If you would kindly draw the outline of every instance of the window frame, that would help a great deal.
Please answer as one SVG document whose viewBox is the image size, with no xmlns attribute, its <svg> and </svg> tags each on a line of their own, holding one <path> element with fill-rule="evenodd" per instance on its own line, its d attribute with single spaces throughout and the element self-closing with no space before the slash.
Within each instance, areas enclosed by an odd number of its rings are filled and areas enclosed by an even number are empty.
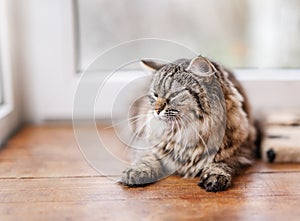
<svg viewBox="0 0 300 221">
<path fill-rule="evenodd" d="M 16 98 L 15 94 L 16 90 L 15 80 L 17 80 L 14 75 L 12 68 L 12 42 L 11 34 L 12 16 L 11 14 L 13 10 L 12 5 L 12 1 L 8 0 L 0 0 L 0 28 L 2 29 L 1 34 L 1 44 L 2 46 L 0 52 L 2 55 L 2 69 L 3 97 L 3 102 L 0 106 L 0 148 L 5 144 L 7 139 L 14 133 L 21 123 L 20 111 L 19 110 L 20 105 L 16 102 Z"/>
<path fill-rule="evenodd" d="M 11 72 L 10 63 L 11 65 L 10 56 L 11 58 L 10 47 L 10 40 L 8 34 L 8 30 L 9 30 L 8 26 L 7 13 L 7 5 L 6 0 L 0 0 L 0 29 L 1 27 L 0 36 L 0 42 L 1 48 L 0 46 L 1 60 L 1 81 L 2 85 L 1 89 L 2 95 L 2 102 L 0 105 L 0 120 L 4 118 L 13 111 L 14 108 L 12 91 L 13 91 L 12 85 Z"/>
</svg>

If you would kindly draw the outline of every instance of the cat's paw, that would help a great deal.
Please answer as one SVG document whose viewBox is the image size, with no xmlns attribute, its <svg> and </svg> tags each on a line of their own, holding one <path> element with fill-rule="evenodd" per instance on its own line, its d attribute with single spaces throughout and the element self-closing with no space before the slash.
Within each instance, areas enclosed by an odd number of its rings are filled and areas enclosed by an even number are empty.
<svg viewBox="0 0 300 221">
<path fill-rule="evenodd" d="M 214 192 L 223 191 L 227 189 L 231 185 L 231 181 L 232 177 L 230 174 L 226 173 L 214 173 L 214 171 L 212 170 L 203 173 L 200 178 L 200 181 L 198 185 L 204 189 L 208 192 Z"/>
<path fill-rule="evenodd" d="M 149 172 L 143 168 L 135 167 L 131 167 L 133 168 L 128 168 L 123 171 L 121 177 L 120 183 L 127 186 L 131 187 L 135 187 L 144 186 L 151 183 L 155 182 L 155 181 L 151 179 Z"/>
</svg>

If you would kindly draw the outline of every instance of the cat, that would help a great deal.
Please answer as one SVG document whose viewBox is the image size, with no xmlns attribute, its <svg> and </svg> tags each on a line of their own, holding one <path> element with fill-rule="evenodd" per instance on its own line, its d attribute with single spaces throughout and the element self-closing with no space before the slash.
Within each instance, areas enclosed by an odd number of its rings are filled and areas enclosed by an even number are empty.
<svg viewBox="0 0 300 221">
<path fill-rule="evenodd" d="M 147 97 L 139 101 L 135 110 L 135 115 L 150 114 L 160 121 L 165 122 L 166 128 L 157 141 L 152 150 L 127 169 L 122 172 L 120 183 L 130 187 L 142 186 L 153 183 L 171 174 L 175 174 L 185 177 L 200 177 L 199 186 L 210 192 L 224 191 L 231 186 L 233 177 L 245 166 L 252 165 L 255 147 L 256 131 L 249 104 L 246 94 L 242 86 L 230 71 L 213 61 L 203 56 L 198 56 L 192 59 L 180 59 L 174 62 L 163 64 L 148 60 L 141 61 L 154 72 Z"/>
</svg>

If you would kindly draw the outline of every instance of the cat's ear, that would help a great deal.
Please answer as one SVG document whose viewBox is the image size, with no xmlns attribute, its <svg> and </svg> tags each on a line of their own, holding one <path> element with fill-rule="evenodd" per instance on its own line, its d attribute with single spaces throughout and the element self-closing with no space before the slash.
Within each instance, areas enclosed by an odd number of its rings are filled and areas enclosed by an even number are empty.
<svg viewBox="0 0 300 221">
<path fill-rule="evenodd" d="M 189 65 L 186 69 L 186 71 L 188 71 L 198 75 L 207 76 L 211 74 L 212 74 L 212 68 L 209 62 L 206 58 L 200 56 L 191 60 L 190 64 Z"/>
<path fill-rule="evenodd" d="M 149 69 L 153 72 L 157 71 L 158 70 L 164 66 L 166 64 L 156 62 L 152 60 L 141 60 L 141 62 L 143 65 L 144 66 Z"/>
</svg>

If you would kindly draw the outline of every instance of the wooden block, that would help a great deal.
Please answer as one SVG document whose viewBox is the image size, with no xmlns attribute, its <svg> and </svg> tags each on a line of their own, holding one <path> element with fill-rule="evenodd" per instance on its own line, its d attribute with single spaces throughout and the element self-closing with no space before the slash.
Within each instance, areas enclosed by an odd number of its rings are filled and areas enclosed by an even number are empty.
<svg viewBox="0 0 300 221">
<path fill-rule="evenodd" d="M 262 144 L 262 157 L 264 161 L 271 162 L 300 162 L 300 126 L 285 126 L 267 125 L 265 129 L 265 136 L 264 140 Z"/>
</svg>

